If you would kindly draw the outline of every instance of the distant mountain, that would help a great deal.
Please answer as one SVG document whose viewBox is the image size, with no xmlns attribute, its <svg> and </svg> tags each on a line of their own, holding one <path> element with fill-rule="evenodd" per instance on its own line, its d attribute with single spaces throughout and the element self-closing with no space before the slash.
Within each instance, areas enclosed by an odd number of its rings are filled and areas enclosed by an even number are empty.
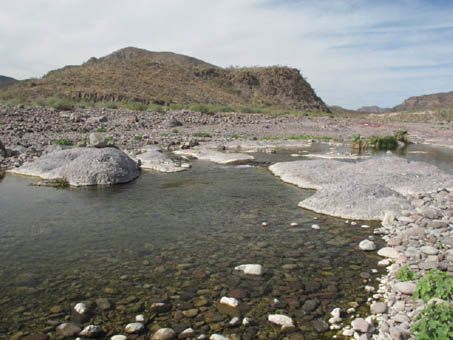
<svg viewBox="0 0 453 340">
<path fill-rule="evenodd" d="M 374 114 L 378 113 L 382 113 L 387 112 L 392 110 L 389 108 L 383 108 L 376 106 L 364 106 L 356 110 L 359 112 L 364 113 L 374 113 Z"/>
<path fill-rule="evenodd" d="M 19 81 L 15 79 L 10 77 L 0 75 L 0 85 L 12 84 L 13 83 L 17 82 Z"/>
<path fill-rule="evenodd" d="M 310 85 L 301 75 L 297 69 L 277 66 L 265 67 L 221 68 L 195 58 L 170 52 L 154 52 L 132 47 L 128 47 L 99 58 L 92 58 L 82 65 L 76 66 L 68 66 L 50 72 L 42 78 L 24 81 L 0 91 L 0 98 L 30 100 L 52 96 L 66 96 L 78 100 L 109 101 L 133 100 L 148 103 L 152 102 L 160 104 L 209 104 L 274 107 L 311 111 L 320 111 L 329 112 L 328 108 L 316 94 Z"/>
<path fill-rule="evenodd" d="M 449 92 L 432 94 L 428 95 L 416 96 L 405 99 L 402 104 L 393 107 L 392 111 L 398 112 L 401 111 L 416 111 L 432 109 L 449 108 L 453 108 L 453 91 Z"/>
<path fill-rule="evenodd" d="M 333 105 L 329 106 L 330 111 L 335 114 L 358 114 L 359 112 L 355 110 L 343 108 L 343 107 L 336 105 Z"/>
</svg>

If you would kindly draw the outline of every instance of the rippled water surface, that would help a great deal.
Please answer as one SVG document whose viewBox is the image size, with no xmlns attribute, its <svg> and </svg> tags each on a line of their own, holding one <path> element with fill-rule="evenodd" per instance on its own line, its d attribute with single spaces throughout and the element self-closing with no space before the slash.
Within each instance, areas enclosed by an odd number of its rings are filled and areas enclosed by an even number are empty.
<svg viewBox="0 0 453 340">
<path fill-rule="evenodd" d="M 262 167 L 221 166 L 197 160 L 189 171 L 176 174 L 143 173 L 140 178 L 129 184 L 103 188 L 58 189 L 28 186 L 32 179 L 7 174 L 0 184 L 0 339 L 16 333 L 48 333 L 53 339 L 55 324 L 70 318 L 72 308 L 76 302 L 107 298 L 112 306 L 105 310 L 95 307 L 92 322 L 102 326 L 107 332 L 122 333 L 125 325 L 134 320 L 136 314 L 144 313 L 147 319 L 147 334 L 151 334 L 155 328 L 167 326 L 179 330 L 192 326 L 198 334 L 222 333 L 226 335 L 236 334 L 243 339 L 278 339 L 287 336 L 266 321 L 268 313 L 283 313 L 294 318 L 298 331 L 308 339 L 329 338 L 333 333 L 317 333 L 313 327 L 313 320 L 327 320 L 329 312 L 335 307 L 347 308 L 350 302 L 356 301 L 366 309 L 364 302 L 368 296 L 363 287 L 371 269 L 376 267 L 376 254 L 358 251 L 357 243 L 372 234 L 372 230 L 348 224 L 343 220 L 320 215 L 298 208 L 296 204 L 312 193 L 281 182 Z M 260 263 L 266 270 L 264 277 L 243 276 L 233 270 L 235 266 L 243 263 Z M 240 309 L 233 311 L 216 308 L 222 295 L 240 296 Z M 229 327 L 228 323 L 235 314 L 250 317 L 254 322 L 251 327 Z M 150 307 L 152 302 L 166 302 L 172 309 L 164 313 L 152 313 Z M 307 300 L 315 300 L 316 308 L 311 311 L 302 307 Z M 318 231 L 310 229 L 314 222 L 321 227 Z M 371 274 L 371 284 L 375 285 L 376 274 Z M 299 227 L 289 227 L 291 222 L 297 222 Z M 267 227 L 260 226 L 265 220 Z"/>
</svg>

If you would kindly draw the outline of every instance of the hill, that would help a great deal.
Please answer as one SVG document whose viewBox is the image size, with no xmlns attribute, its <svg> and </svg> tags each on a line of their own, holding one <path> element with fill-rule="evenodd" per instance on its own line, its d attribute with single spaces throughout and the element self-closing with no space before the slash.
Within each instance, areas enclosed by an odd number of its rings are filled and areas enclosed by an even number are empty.
<svg viewBox="0 0 453 340">
<path fill-rule="evenodd" d="M 13 85 L 0 92 L 0 98 L 5 100 L 16 99 L 28 101 L 55 96 L 69 97 L 76 100 L 105 101 L 138 101 L 146 103 L 169 104 L 209 104 L 283 108 L 299 110 L 329 112 L 328 108 L 304 79 L 297 69 L 277 66 L 265 67 L 222 68 L 191 57 L 169 52 L 153 52 L 132 47 L 128 47 L 101 58 L 92 58 L 83 64 L 76 66 L 67 66 L 50 72 L 42 78 L 24 81 Z"/>
<path fill-rule="evenodd" d="M 438 109 L 453 108 L 453 91 L 449 92 L 432 94 L 428 95 L 416 96 L 405 99 L 402 103 L 394 107 L 393 107 L 392 111 L 398 112 L 403 111 L 418 111 L 432 109 Z"/>
<path fill-rule="evenodd" d="M 383 108 L 373 105 L 375 106 L 365 106 L 361 107 L 356 111 L 363 113 L 375 113 L 373 114 L 383 113 L 387 112 L 391 110 L 390 108 Z"/>
<path fill-rule="evenodd" d="M 0 75 L 0 85 L 12 84 L 13 83 L 17 82 L 19 81 L 15 79 L 10 77 Z"/>
</svg>

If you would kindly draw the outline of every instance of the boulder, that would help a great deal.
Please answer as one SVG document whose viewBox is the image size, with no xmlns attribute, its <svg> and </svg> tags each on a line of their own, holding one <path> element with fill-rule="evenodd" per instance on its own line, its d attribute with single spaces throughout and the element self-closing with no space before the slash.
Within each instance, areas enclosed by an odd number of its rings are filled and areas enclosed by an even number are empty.
<svg viewBox="0 0 453 340">
<path fill-rule="evenodd" d="M 89 138 L 89 145 L 94 147 L 101 148 L 105 147 L 107 146 L 107 142 L 105 141 L 105 137 L 100 133 L 90 133 Z"/>
<path fill-rule="evenodd" d="M 411 282 L 399 282 L 395 284 L 395 286 L 396 290 L 403 294 L 407 295 L 411 295 L 415 292 L 416 284 Z"/>
<path fill-rule="evenodd" d="M 191 165 L 188 163 L 179 164 L 174 161 L 164 153 L 158 147 L 152 146 L 148 146 L 144 151 L 144 152 L 135 156 L 136 160 L 140 161 L 140 167 L 143 169 L 149 169 L 158 171 L 163 172 L 177 172 L 187 170 Z"/>
<path fill-rule="evenodd" d="M 174 330 L 170 328 L 162 328 L 158 330 L 157 330 L 152 337 L 152 340 L 171 340 L 175 338 L 176 336 L 176 334 Z"/>
<path fill-rule="evenodd" d="M 379 256 L 395 259 L 399 258 L 401 254 L 395 249 L 391 247 L 385 247 L 383 248 L 382 248 L 377 252 Z"/>
<path fill-rule="evenodd" d="M 139 170 L 136 163 L 123 152 L 115 148 L 108 147 L 106 148 L 75 148 L 53 152 L 43 156 L 33 162 L 26 163 L 20 167 L 9 171 L 9 172 L 23 175 L 34 176 L 46 179 L 63 179 L 71 185 L 75 186 L 106 185 L 129 182 L 139 176 Z"/>
<path fill-rule="evenodd" d="M 367 240 L 365 239 L 359 243 L 359 247 L 361 250 L 368 251 L 372 251 L 376 249 L 376 245 L 373 241 Z"/>
<path fill-rule="evenodd" d="M 290 328 L 294 327 L 294 321 L 289 317 L 285 315 L 281 314 L 272 314 L 268 315 L 268 321 L 272 323 L 280 326 L 283 328 Z"/>
</svg>

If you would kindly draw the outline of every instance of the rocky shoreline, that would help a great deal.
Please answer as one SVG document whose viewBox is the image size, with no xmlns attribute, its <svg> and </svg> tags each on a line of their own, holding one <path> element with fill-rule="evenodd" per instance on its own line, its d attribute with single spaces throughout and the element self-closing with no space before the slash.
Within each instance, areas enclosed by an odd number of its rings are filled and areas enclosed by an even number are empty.
<svg viewBox="0 0 453 340">
<path fill-rule="evenodd" d="M 43 155 L 54 154 L 55 149 L 63 149 L 57 152 L 64 158 L 81 148 L 66 150 L 64 146 L 55 146 L 52 142 L 62 139 L 70 140 L 75 145 L 86 146 L 94 133 L 113 139 L 116 145 L 144 164 L 157 155 L 160 160 L 158 166 L 148 163 L 148 168 L 163 171 L 181 171 L 181 165 L 176 165 L 161 153 L 161 149 L 174 151 L 181 156 L 190 156 L 220 163 L 238 160 L 252 160 L 252 156 L 240 154 L 226 154 L 213 149 L 217 143 L 223 149 L 266 149 L 276 147 L 271 143 L 257 141 L 258 137 L 268 137 L 272 135 L 291 136 L 302 131 L 321 131 L 337 138 L 347 137 L 338 133 L 338 120 L 333 123 L 329 118 L 295 117 L 271 117 L 262 115 L 218 114 L 209 115 L 190 112 L 172 112 L 171 115 L 151 112 L 122 112 L 118 110 L 99 110 L 83 109 L 73 112 L 60 112 L 45 108 L 32 108 L 0 106 L 2 139 L 4 146 L 0 141 L 0 163 L 2 168 L 24 168 Z M 411 298 L 416 282 L 399 282 L 395 277 L 396 272 L 405 264 L 420 277 L 428 270 L 436 268 L 453 273 L 453 194 L 447 189 L 435 190 L 424 190 L 431 193 L 416 194 L 413 186 L 417 187 L 418 182 L 414 182 L 408 192 L 409 183 L 398 190 L 398 200 L 406 200 L 399 211 L 386 211 L 383 217 L 382 227 L 374 232 L 382 235 L 388 246 L 379 250 L 378 254 L 391 260 L 383 260 L 380 264 L 387 267 L 389 273 L 380 279 L 380 287 L 370 300 L 371 317 L 353 319 L 350 327 L 340 326 L 344 312 L 334 308 L 330 322 L 331 330 L 341 329 L 338 334 L 358 339 L 398 340 L 415 338 L 408 331 L 414 318 L 427 303 Z M 56 329 L 61 336 L 76 336 L 95 337 L 103 333 L 98 326 L 90 325 L 82 329 L 70 324 L 61 324 Z M 158 340 L 194 338 L 194 331 L 190 328 L 179 330 L 178 335 L 172 328 L 156 329 L 152 339 Z M 294 326 L 293 321 L 287 315 L 271 314 L 268 321 L 280 325 L 284 333 L 290 333 Z M 139 335 L 143 329 L 143 315 L 137 315 L 136 322 L 126 325 L 125 332 L 131 334 L 127 339 L 140 339 Z M 244 143 L 237 143 L 235 135 L 240 131 L 248 131 Z M 82 303 L 75 306 L 75 312 L 81 315 L 90 308 Z M 363 251 L 373 251 L 373 241 L 371 236 L 368 243 L 361 243 Z M 194 148 L 201 140 L 210 142 L 210 149 Z M 225 296 L 222 303 L 234 308 L 234 298 Z M 209 339 L 222 340 L 229 338 L 214 333 Z M 115 149 L 103 144 L 102 148 L 91 148 L 93 153 L 99 150 Z M 246 325 L 247 319 L 233 321 L 229 323 Z M 325 322 L 314 327 L 327 330 L 329 325 Z M 410 182 L 418 180 L 420 174 L 414 173 L 414 178 L 406 178 Z M 372 217 L 381 218 L 384 211 L 374 212 Z M 129 180 L 139 175 L 133 165 L 129 165 L 135 173 Z M 126 339 L 125 335 L 117 335 L 114 340 Z M 288 336 L 292 340 L 304 339 L 298 336 Z M 296 122 L 301 125 L 295 128 L 287 128 Z M 434 184 L 440 187 L 439 178 L 434 178 Z M 79 178 L 69 184 L 77 185 Z M 395 197 L 391 191 L 386 197 Z M 325 163 L 317 160 L 316 166 Z M 357 185 L 355 181 L 345 186 Z M 388 201 L 380 210 L 389 206 Z M 352 214 L 349 218 L 361 218 Z M 76 167 L 87 167 L 85 163 Z M 53 177 L 59 178 L 61 171 Z M 197 133 L 206 137 L 196 137 Z M 372 168 L 377 166 L 370 161 Z M 333 169 L 339 167 L 335 162 Z M 35 117 L 36 109 L 40 114 Z M 278 127 L 272 127 L 277 121 Z M 78 315 L 72 316 L 77 321 Z M 299 129 L 304 124 L 304 130 Z M 391 182 L 388 178 L 383 181 Z M 43 167 L 48 168 L 46 162 Z"/>
</svg>

